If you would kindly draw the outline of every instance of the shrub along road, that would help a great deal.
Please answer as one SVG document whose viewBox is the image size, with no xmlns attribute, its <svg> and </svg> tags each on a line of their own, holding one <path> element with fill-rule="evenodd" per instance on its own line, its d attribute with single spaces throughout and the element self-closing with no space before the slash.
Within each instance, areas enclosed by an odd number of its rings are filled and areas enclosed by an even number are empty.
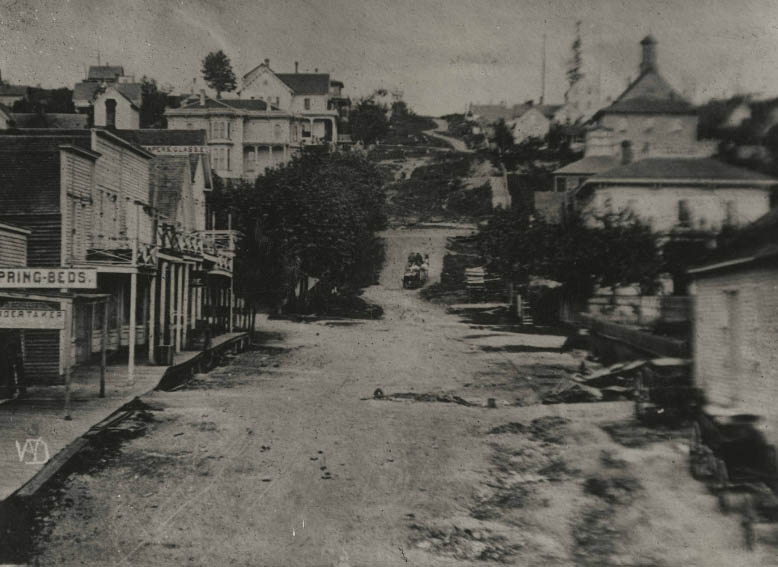
<svg viewBox="0 0 778 567">
<path fill-rule="evenodd" d="M 564 337 L 509 333 L 503 327 L 475 325 L 419 298 L 417 291 L 402 291 L 397 275 L 410 251 L 430 252 L 437 271 L 447 231 L 387 231 L 388 262 L 381 285 L 368 288 L 364 297 L 384 307 L 382 320 L 262 321 L 264 347 L 241 355 L 176 392 L 154 394 L 143 400 L 147 407 L 113 433 L 112 441 L 85 453 L 70 475 L 41 496 L 31 538 L 14 559 L 44 565 L 250 565 L 254 566 L 463 565 L 754 565 L 770 559 L 743 551 L 738 521 L 717 512 L 714 498 L 687 475 L 682 431 L 650 435 L 633 425 L 628 402 L 545 406 L 536 403 L 539 393 L 578 367 L 585 353 L 561 351 Z M 524 341 L 547 348 L 511 349 Z M 488 398 L 496 398 L 496 409 L 486 408 Z"/>
</svg>

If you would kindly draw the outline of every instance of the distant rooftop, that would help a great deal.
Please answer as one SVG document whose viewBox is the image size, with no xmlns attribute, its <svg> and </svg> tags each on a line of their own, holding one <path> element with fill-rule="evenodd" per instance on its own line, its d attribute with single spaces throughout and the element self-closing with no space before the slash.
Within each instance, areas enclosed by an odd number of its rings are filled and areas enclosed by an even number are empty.
<svg viewBox="0 0 778 567">
<path fill-rule="evenodd" d="M 104 81 L 102 80 L 118 81 L 119 78 L 124 76 L 124 70 L 122 66 L 114 66 L 106 65 L 104 66 L 90 66 L 88 71 L 87 80 L 92 81 Z"/>
</svg>

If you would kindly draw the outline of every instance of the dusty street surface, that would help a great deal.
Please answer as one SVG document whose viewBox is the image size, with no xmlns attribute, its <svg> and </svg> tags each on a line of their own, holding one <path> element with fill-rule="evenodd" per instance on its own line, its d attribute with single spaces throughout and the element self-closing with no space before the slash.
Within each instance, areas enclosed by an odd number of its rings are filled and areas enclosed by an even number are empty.
<svg viewBox="0 0 778 567">
<path fill-rule="evenodd" d="M 719 513 L 715 499 L 687 473 L 685 431 L 640 431 L 632 422 L 629 402 L 546 406 L 537 404 L 538 394 L 579 365 L 585 353 L 563 351 L 564 336 L 510 333 L 498 326 L 478 325 L 419 299 L 418 292 L 400 290 L 400 277 L 407 254 L 417 249 L 432 254 L 432 272 L 439 271 L 445 239 L 453 230 L 388 231 L 388 263 L 381 285 L 366 290 L 365 297 L 385 308 L 382 321 L 261 322 L 265 346 L 231 359 L 227 365 L 200 376 L 180 391 L 150 395 L 134 420 L 123 425 L 125 443 L 86 454 L 74 473 L 43 497 L 34 537 L 19 559 L 39 565 L 249 565 L 253 566 L 530 565 L 637 565 L 718 566 L 775 564 L 773 550 L 744 551 L 738 518 Z M 497 409 L 486 408 L 488 398 L 495 398 Z"/>
</svg>

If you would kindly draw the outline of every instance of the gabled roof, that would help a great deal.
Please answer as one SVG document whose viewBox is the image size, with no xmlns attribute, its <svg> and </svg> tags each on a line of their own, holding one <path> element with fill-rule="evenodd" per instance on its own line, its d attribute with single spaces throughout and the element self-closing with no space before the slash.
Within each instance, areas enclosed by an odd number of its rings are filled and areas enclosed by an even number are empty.
<svg viewBox="0 0 778 567">
<path fill-rule="evenodd" d="M 504 105 L 481 105 L 471 104 L 468 111 L 479 117 L 482 121 L 490 123 L 492 122 L 496 122 L 501 119 L 508 120 L 517 115 L 519 105 L 512 107 L 508 107 Z"/>
<path fill-rule="evenodd" d="M 124 71 L 122 66 L 111 66 L 107 65 L 105 66 L 90 66 L 88 72 L 88 80 L 94 80 L 98 81 L 103 80 L 118 80 L 118 78 L 124 76 Z"/>
<path fill-rule="evenodd" d="M 206 96 L 202 105 L 199 97 L 192 99 L 183 105 L 178 109 L 168 109 L 172 111 L 181 110 L 204 109 L 228 109 L 243 110 L 264 111 L 268 109 L 268 105 L 265 101 L 254 99 L 216 99 Z"/>
<path fill-rule="evenodd" d="M 150 177 L 151 197 L 153 205 L 170 220 L 176 220 L 177 207 L 187 180 L 191 176 L 190 171 L 189 156 L 155 156 L 150 165 Z"/>
<path fill-rule="evenodd" d="M 84 114 L 68 113 L 11 113 L 11 119 L 13 120 L 15 128 L 36 128 L 59 129 L 80 129 L 88 127 L 88 116 Z"/>
<path fill-rule="evenodd" d="M 773 210 L 737 232 L 709 255 L 699 266 L 689 270 L 690 273 L 703 275 L 725 268 L 730 268 L 735 265 L 750 264 L 757 261 L 778 257 L 778 208 Z"/>
<path fill-rule="evenodd" d="M 627 114 L 695 114 L 696 111 L 693 106 L 674 90 L 666 80 L 654 69 L 649 69 L 643 73 L 633 82 L 627 88 L 611 105 L 600 110 L 595 114 L 594 118 L 610 113 Z"/>
<path fill-rule="evenodd" d="M 209 156 L 208 154 L 189 154 L 189 159 L 191 178 L 192 182 L 195 182 L 197 170 L 199 164 L 202 163 L 204 179 L 204 189 L 212 189 L 212 180 Z"/>
<path fill-rule="evenodd" d="M 778 184 L 778 180 L 761 173 L 738 167 L 732 166 L 711 158 L 647 158 L 625 165 L 617 167 L 595 175 L 588 180 L 587 184 L 596 183 L 678 181 L 682 182 L 709 181 L 743 185 L 771 185 Z"/>
<path fill-rule="evenodd" d="M 295 95 L 307 95 L 328 94 L 330 83 L 330 75 L 325 73 L 276 73 L 277 77 L 293 90 Z"/>
<path fill-rule="evenodd" d="M 618 157 L 614 156 L 588 156 L 559 168 L 552 173 L 555 175 L 594 175 L 612 169 L 618 165 L 620 161 Z"/>
<path fill-rule="evenodd" d="M 142 105 L 142 85 L 139 83 L 108 83 L 104 88 L 114 88 L 138 108 Z M 95 82 L 80 82 L 74 86 L 73 101 L 93 102 L 96 97 L 103 88 L 102 84 Z"/>
<path fill-rule="evenodd" d="M 116 134 L 133 143 L 140 146 L 202 146 L 206 145 L 206 130 L 166 129 L 138 129 L 136 130 L 117 130 Z"/>
</svg>

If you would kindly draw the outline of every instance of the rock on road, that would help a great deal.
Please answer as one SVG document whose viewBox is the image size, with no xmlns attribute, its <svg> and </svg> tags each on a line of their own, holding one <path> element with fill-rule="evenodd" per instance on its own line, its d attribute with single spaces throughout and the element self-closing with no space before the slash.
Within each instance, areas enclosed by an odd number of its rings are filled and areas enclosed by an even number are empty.
<svg viewBox="0 0 778 567">
<path fill-rule="evenodd" d="M 387 231 L 389 261 L 381 284 L 368 289 L 364 295 L 385 308 L 385 318 L 373 321 L 261 322 L 268 341 L 263 349 L 245 353 L 179 391 L 147 396 L 146 434 L 126 442 L 117 455 L 104 456 L 104 463 L 72 475 L 52 498 L 31 559 L 43 565 L 233 565 L 271 566 L 514 565 L 613 565 L 602 550 L 580 547 L 578 516 L 601 505 L 582 493 L 581 477 L 600 467 L 601 451 L 623 456 L 624 467 L 640 468 L 645 491 L 654 490 L 646 475 L 661 468 L 667 507 L 658 509 L 647 496 L 635 519 L 628 513 L 606 538 L 618 539 L 619 530 L 637 539 L 636 549 L 607 549 L 608 557 L 636 553 L 651 564 L 732 565 L 738 559 L 722 550 L 736 545 L 737 522 L 715 519 L 703 492 L 686 474 L 671 446 L 646 457 L 620 449 L 593 423 L 607 419 L 629 419 L 629 404 L 516 407 L 515 397 L 531 387 L 519 364 L 575 367 L 580 361 L 558 350 L 507 354 L 482 348 L 497 332 L 478 328 L 400 288 L 398 274 L 411 250 L 430 251 L 433 272 L 439 272 L 445 239 L 452 230 Z M 372 399 L 375 388 L 390 393 L 457 395 L 473 406 L 433 401 Z M 492 427 L 518 422 L 534 424 L 522 434 L 486 434 Z M 689 538 L 704 536 L 713 541 L 708 552 L 690 552 Z M 551 429 L 580 423 L 569 440 Z M 684 499 L 710 513 L 697 518 L 694 506 L 678 507 Z M 497 397 L 498 409 L 486 409 L 486 397 Z M 621 509 L 603 508 L 607 517 L 626 513 Z M 676 550 L 684 560 L 680 562 L 665 561 Z"/>
</svg>

